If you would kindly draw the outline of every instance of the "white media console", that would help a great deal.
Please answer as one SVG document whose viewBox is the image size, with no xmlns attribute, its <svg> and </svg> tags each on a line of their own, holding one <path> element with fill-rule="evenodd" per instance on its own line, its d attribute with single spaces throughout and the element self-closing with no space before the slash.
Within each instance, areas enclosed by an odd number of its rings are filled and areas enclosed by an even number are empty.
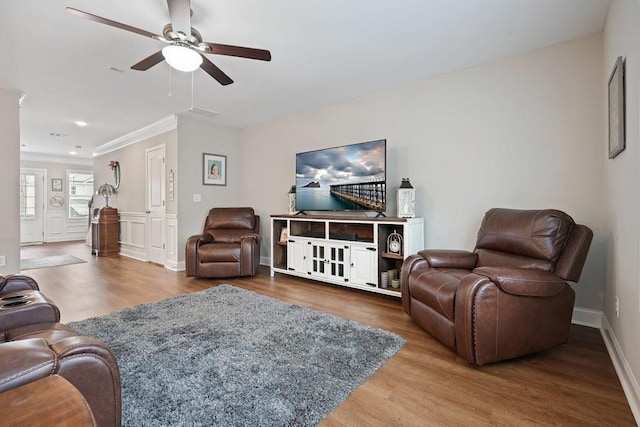
<svg viewBox="0 0 640 427">
<path fill-rule="evenodd" d="M 424 222 L 422 218 L 393 218 L 389 217 L 369 218 L 346 216 L 298 216 L 286 215 L 271 215 L 271 237 L 272 241 L 270 271 L 271 278 L 277 273 L 287 274 L 377 293 L 400 297 L 400 288 L 384 287 L 381 278 L 381 273 L 395 269 L 399 273 L 403 260 L 409 255 L 424 249 Z M 401 249 L 398 254 L 388 251 L 387 239 L 394 232 L 401 236 Z"/>
</svg>

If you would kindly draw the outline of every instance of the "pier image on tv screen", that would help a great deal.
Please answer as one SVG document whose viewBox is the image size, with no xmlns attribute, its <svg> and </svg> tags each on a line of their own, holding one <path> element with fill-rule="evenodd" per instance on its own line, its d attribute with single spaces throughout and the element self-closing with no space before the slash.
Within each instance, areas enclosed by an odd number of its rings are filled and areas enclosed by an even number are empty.
<svg viewBox="0 0 640 427">
<path fill-rule="evenodd" d="M 358 210 L 383 212 L 386 208 L 386 140 L 372 141 L 300 153 L 296 154 L 296 209 L 300 211 L 341 211 Z"/>
</svg>

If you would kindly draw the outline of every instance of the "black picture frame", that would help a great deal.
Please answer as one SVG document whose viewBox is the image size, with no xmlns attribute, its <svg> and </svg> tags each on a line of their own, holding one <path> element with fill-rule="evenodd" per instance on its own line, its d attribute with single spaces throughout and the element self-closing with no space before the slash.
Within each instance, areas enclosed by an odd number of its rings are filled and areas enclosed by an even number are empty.
<svg viewBox="0 0 640 427">
<path fill-rule="evenodd" d="M 608 82 L 608 147 L 609 159 L 613 159 L 623 151 L 626 145 L 625 136 L 625 63 L 624 59 L 621 55 L 617 59 Z"/>
</svg>

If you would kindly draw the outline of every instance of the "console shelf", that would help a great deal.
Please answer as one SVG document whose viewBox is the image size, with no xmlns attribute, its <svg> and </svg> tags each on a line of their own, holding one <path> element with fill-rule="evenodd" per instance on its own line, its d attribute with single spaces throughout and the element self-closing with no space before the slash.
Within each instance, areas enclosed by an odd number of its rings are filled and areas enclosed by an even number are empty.
<svg viewBox="0 0 640 427">
<path fill-rule="evenodd" d="M 400 297 L 400 288 L 392 288 L 390 283 L 384 288 L 381 279 L 381 273 L 391 270 L 400 270 L 403 261 L 408 255 L 416 253 L 424 248 L 424 222 L 422 218 L 368 218 L 348 216 L 297 216 L 285 215 L 271 215 L 271 236 L 272 242 L 270 272 L 272 278 L 277 273 L 293 275 L 372 292 Z M 402 236 L 402 248 L 400 253 L 389 253 L 387 246 L 387 239 L 394 231 Z"/>
</svg>

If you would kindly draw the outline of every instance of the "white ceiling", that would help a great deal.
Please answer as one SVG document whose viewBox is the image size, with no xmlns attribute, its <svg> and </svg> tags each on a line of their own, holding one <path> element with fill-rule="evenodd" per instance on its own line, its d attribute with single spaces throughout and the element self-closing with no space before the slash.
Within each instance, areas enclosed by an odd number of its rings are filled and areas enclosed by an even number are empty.
<svg viewBox="0 0 640 427">
<path fill-rule="evenodd" d="M 209 58 L 236 82 L 223 87 L 201 70 L 193 72 L 193 105 L 220 113 L 210 121 L 234 127 L 243 127 L 461 69 L 603 31 L 610 0 L 295 0 L 192 0 L 192 25 L 210 42 L 269 49 L 273 57 L 271 63 L 209 54 Z M 69 6 L 158 34 L 169 20 L 166 0 L 23 0 L 2 2 L 0 17 L 2 61 L 0 68 L 0 87 L 26 93 L 21 110 L 21 142 L 25 156 L 38 152 L 52 158 L 77 150 L 78 157 L 91 158 L 92 149 L 164 118 L 173 113 L 185 113 L 191 105 L 191 73 L 171 71 L 165 61 L 144 72 L 130 70 L 130 66 L 165 46 L 156 40 L 73 16 L 64 11 Z M 75 119 L 90 123 L 85 129 L 75 126 Z M 111 71 L 112 66 L 125 72 Z"/>
</svg>

